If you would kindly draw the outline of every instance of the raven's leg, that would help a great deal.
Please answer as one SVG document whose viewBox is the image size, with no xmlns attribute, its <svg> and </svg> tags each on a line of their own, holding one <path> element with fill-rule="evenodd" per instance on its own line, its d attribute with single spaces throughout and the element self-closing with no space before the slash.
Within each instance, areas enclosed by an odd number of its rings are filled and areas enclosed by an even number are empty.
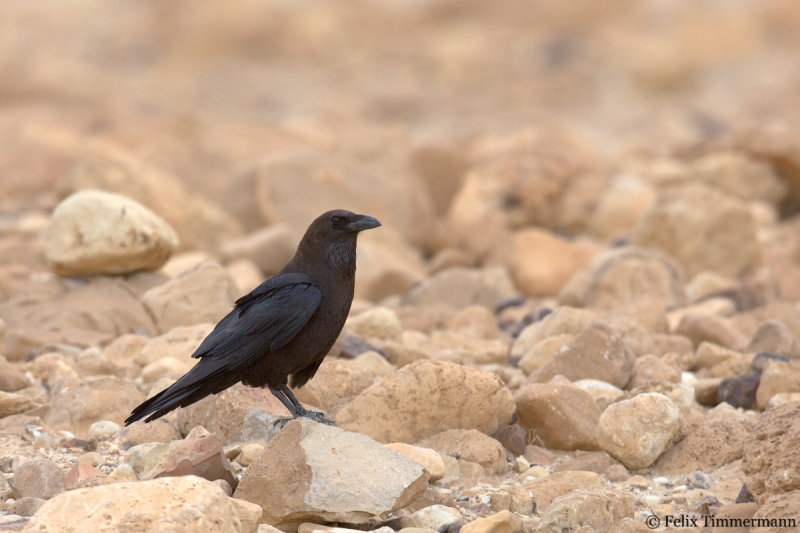
<svg viewBox="0 0 800 533">
<path fill-rule="evenodd" d="M 285 395 L 290 402 L 292 402 L 297 410 L 303 414 L 298 415 L 311 418 L 321 423 L 328 425 L 335 425 L 333 422 L 326 418 L 322 412 L 316 411 L 310 411 L 306 410 L 295 396 L 291 390 L 285 383 L 275 388 Z"/>
<path fill-rule="evenodd" d="M 295 417 L 303 416 L 302 411 L 299 411 L 297 405 L 285 395 L 281 389 L 278 387 L 267 386 L 272 394 L 281 401 L 281 402 L 288 410 L 294 419 Z"/>
<path fill-rule="evenodd" d="M 290 420 L 300 417 L 305 417 L 310 418 L 318 422 L 329 425 L 333 425 L 333 422 L 325 418 L 321 412 L 309 411 L 304 408 L 286 385 L 282 385 L 275 387 L 269 386 L 269 390 L 274 396 L 278 398 L 289 411 L 292 416 L 289 418 L 283 418 L 276 420 L 275 424 L 283 426 Z"/>
</svg>

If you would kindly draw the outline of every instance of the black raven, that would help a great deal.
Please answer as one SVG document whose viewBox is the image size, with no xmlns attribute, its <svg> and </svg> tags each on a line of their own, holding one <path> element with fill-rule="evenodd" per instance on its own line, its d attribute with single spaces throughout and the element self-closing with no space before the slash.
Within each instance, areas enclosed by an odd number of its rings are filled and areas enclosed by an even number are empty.
<svg viewBox="0 0 800 533">
<path fill-rule="evenodd" d="M 240 381 L 249 386 L 260 387 L 266 386 L 289 410 L 293 417 L 309 417 L 329 424 L 322 414 L 304 409 L 287 384 L 299 388 L 312 378 L 337 338 L 347 318 L 354 294 L 357 236 L 360 231 L 378 227 L 382 224 L 375 218 L 342 210 L 334 210 L 325 213 L 312 222 L 302 239 L 294 256 L 280 272 L 237 300 L 232 311 L 220 321 L 191 356 L 200 359 L 193 368 L 169 387 L 136 407 L 125 421 L 125 426 L 146 417 L 145 422 L 149 422 L 177 408 L 190 405 L 211 394 L 218 393 Z"/>
</svg>

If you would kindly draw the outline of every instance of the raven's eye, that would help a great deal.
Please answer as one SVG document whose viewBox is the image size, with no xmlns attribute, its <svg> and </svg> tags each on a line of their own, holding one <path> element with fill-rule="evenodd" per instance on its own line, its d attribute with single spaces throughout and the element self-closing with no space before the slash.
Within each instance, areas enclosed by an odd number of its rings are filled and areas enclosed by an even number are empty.
<svg viewBox="0 0 800 533">
<path fill-rule="evenodd" d="M 341 227 L 345 222 L 345 217 L 336 215 L 331 218 L 331 220 L 333 227 Z"/>
</svg>

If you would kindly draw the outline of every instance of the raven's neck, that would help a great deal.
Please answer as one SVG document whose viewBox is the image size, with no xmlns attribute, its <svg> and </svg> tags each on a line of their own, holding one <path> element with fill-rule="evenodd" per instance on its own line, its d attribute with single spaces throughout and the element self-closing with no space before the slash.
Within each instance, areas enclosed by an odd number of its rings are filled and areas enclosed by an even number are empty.
<svg viewBox="0 0 800 533">
<path fill-rule="evenodd" d="M 332 242 L 328 244 L 327 261 L 332 270 L 341 275 L 353 276 L 356 268 L 356 247 L 357 239 L 355 234 L 337 241 Z"/>
<path fill-rule="evenodd" d="M 337 277 L 354 278 L 356 266 L 356 254 L 357 234 L 351 234 L 342 239 L 320 245 L 312 241 L 303 240 L 298 247 L 296 255 L 286 268 L 292 271 L 295 264 L 304 265 L 317 265 L 324 268 Z"/>
</svg>

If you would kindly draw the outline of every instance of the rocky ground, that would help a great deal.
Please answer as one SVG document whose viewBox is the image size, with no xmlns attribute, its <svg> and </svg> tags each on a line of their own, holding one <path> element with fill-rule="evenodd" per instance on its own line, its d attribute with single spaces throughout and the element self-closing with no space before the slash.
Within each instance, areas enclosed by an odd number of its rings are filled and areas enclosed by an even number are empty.
<svg viewBox="0 0 800 533">
<path fill-rule="evenodd" d="M 0 5 L 0 515 L 0 531 L 75 532 L 176 531 L 343 533 L 350 529 L 411 533 L 511 533 L 689 531 L 748 531 L 703 525 L 703 516 L 800 520 L 800 149 L 796 128 L 800 8 L 795 2 L 598 2 L 360 1 L 295 2 L 239 0 L 225 4 L 151 0 L 125 4 L 83 0 L 63 4 L 8 0 Z M 356 297 L 346 329 L 314 379 L 296 394 L 307 406 L 326 411 L 337 427 L 296 420 L 278 432 L 274 420 L 288 413 L 270 393 L 239 385 L 151 423 L 120 427 L 130 410 L 193 366 L 189 355 L 238 297 L 283 267 L 308 222 L 330 207 L 374 214 L 385 226 L 360 237 Z M 791 531 L 774 525 L 752 531 Z"/>
</svg>

